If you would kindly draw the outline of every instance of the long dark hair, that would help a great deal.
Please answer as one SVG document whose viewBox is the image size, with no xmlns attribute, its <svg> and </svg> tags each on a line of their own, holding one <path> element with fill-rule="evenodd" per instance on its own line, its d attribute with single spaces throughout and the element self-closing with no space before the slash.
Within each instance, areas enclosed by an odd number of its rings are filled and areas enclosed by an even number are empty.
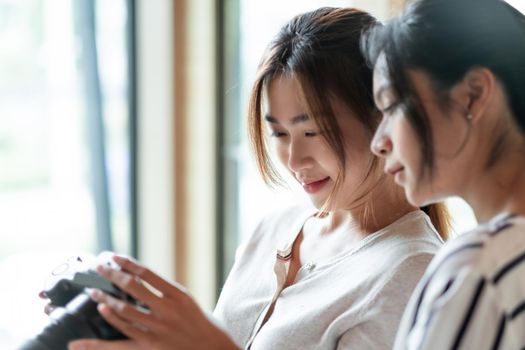
<svg viewBox="0 0 525 350">
<path fill-rule="evenodd" d="M 266 134 L 263 125 L 263 96 L 270 82 L 277 77 L 282 76 L 293 77 L 298 83 L 308 116 L 317 124 L 326 142 L 338 158 L 340 169 L 340 173 L 333 191 L 328 200 L 336 193 L 344 178 L 345 153 L 342 135 L 330 101 L 333 96 L 344 102 L 365 127 L 370 139 L 379 123 L 380 115 L 374 104 L 372 93 L 372 72 L 360 50 L 360 42 L 362 31 L 377 24 L 376 18 L 367 13 L 353 8 L 331 8 L 325 7 L 299 15 L 285 25 L 268 47 L 261 61 L 252 90 L 249 104 L 248 123 L 250 138 L 259 170 L 266 184 L 280 184 L 282 180 L 271 161 L 268 150 Z M 448 234 L 448 213 L 444 205 L 434 205 L 429 212 L 438 231 L 445 239 Z M 373 157 L 366 176 L 374 173 L 378 165 L 378 159 Z M 362 187 L 357 200 L 365 198 L 371 189 Z M 374 186 L 384 179 L 384 174 L 378 181 Z"/>
<path fill-rule="evenodd" d="M 434 156 L 432 133 L 428 117 L 422 107 L 421 102 L 407 74 L 409 69 L 420 69 L 429 75 L 435 92 L 440 99 L 445 110 L 449 107 L 448 93 L 453 85 L 460 81 L 471 68 L 482 67 L 489 69 L 504 86 L 509 104 L 518 125 L 525 133 L 525 16 L 504 1 L 496 0 L 420 0 L 410 4 L 402 15 L 392 20 L 384 26 L 378 25 L 370 29 L 362 39 L 362 51 L 372 67 L 381 53 L 385 54 L 387 71 L 400 106 L 405 109 L 406 114 L 417 135 L 422 146 L 423 168 L 432 172 Z M 495 134 L 487 166 L 492 165 L 504 149 L 505 133 Z"/>
</svg>

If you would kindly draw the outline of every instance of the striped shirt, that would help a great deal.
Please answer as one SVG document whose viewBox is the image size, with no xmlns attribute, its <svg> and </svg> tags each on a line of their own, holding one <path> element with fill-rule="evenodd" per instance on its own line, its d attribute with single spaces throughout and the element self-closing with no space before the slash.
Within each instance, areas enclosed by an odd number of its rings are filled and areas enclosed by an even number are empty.
<svg viewBox="0 0 525 350">
<path fill-rule="evenodd" d="M 525 217 L 513 217 L 509 215 L 501 215 L 448 243 L 436 256 L 430 265 L 411 298 L 404 315 L 398 332 L 394 349 L 516 349 L 525 349 Z"/>
</svg>

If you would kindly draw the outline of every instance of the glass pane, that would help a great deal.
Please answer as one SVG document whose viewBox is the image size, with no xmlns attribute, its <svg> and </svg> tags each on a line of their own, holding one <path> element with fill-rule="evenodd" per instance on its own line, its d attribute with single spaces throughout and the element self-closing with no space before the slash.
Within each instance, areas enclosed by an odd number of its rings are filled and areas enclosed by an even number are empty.
<svg viewBox="0 0 525 350">
<path fill-rule="evenodd" d="M 39 331 L 48 321 L 43 312 L 44 302 L 36 295 L 44 287 L 50 270 L 73 254 L 97 253 L 95 204 L 91 182 L 90 150 L 87 140 L 87 116 L 82 61 L 79 57 L 80 43 L 75 27 L 74 4 L 73 0 L 28 0 L 22 1 L 0 0 L 0 210 L 2 217 L 0 224 L 0 273 L 2 277 L 0 296 L 3 306 L 0 316 L 0 349 L 11 348 L 16 342 Z M 113 229 L 117 233 L 116 248 L 125 252 L 129 252 L 128 167 L 127 161 L 129 157 L 127 133 L 128 114 L 126 98 L 127 80 L 122 70 L 126 70 L 125 27 L 126 15 L 124 1 L 101 2 L 98 39 L 113 40 L 112 45 L 102 45 L 99 51 L 107 143 L 107 159 L 113 217 Z"/>
<path fill-rule="evenodd" d="M 111 226 L 115 251 L 131 253 L 130 224 L 130 134 L 129 102 L 128 100 L 130 84 L 128 73 L 128 44 L 126 40 L 127 12 L 126 0 L 111 1 L 97 1 L 96 24 L 97 31 L 96 35 L 103 104 L 103 109 L 106 149 L 106 164 L 108 173 L 111 205 Z"/>
</svg>

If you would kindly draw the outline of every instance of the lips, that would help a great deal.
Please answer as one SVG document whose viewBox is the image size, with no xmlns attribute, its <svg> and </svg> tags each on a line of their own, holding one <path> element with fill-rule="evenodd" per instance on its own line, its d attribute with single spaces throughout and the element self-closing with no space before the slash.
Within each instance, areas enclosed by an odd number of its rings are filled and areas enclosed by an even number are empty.
<svg viewBox="0 0 525 350">
<path fill-rule="evenodd" d="M 397 173 L 405 169 L 404 168 L 402 165 L 398 164 L 395 165 L 387 168 L 386 167 L 385 172 L 388 174 L 393 176 Z"/>
<path fill-rule="evenodd" d="M 327 177 L 322 179 L 313 181 L 309 181 L 303 182 L 303 187 L 306 192 L 311 194 L 314 193 L 318 191 L 329 181 L 330 177 Z"/>
</svg>

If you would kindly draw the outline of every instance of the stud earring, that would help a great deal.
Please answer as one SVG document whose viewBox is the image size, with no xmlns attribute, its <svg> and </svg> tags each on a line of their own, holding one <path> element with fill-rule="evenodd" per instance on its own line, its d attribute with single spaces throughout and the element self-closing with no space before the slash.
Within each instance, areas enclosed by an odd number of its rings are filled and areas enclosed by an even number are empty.
<svg viewBox="0 0 525 350">
<path fill-rule="evenodd" d="M 467 120 L 472 120 L 472 114 L 470 113 L 468 113 L 466 117 Z"/>
</svg>

